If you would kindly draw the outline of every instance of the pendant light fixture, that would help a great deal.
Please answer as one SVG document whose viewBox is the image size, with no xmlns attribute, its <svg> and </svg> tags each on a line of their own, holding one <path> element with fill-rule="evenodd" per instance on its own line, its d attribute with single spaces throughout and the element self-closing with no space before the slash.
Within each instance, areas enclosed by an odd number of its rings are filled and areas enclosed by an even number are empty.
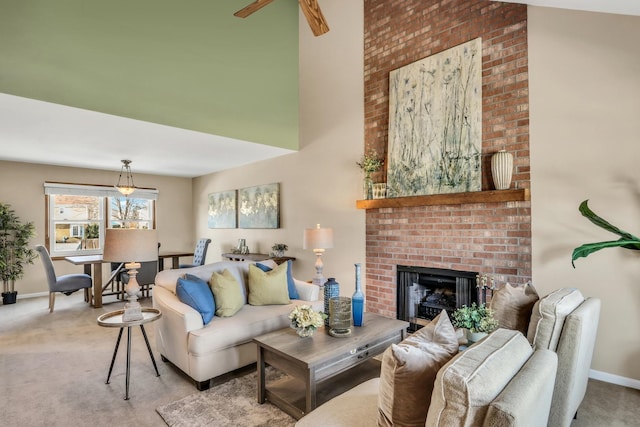
<svg viewBox="0 0 640 427">
<path fill-rule="evenodd" d="M 130 163 L 133 161 L 129 160 L 121 160 L 122 166 L 117 185 L 116 186 L 119 192 L 125 196 L 128 196 L 134 192 L 136 188 L 135 187 L 131 170 Z M 125 178 L 123 180 L 123 173 L 125 174 Z"/>
</svg>

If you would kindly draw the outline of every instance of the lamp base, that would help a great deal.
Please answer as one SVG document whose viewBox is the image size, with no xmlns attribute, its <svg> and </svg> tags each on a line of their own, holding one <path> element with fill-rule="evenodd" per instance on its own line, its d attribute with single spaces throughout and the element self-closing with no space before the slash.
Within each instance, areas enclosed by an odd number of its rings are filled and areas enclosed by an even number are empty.
<svg viewBox="0 0 640 427">
<path fill-rule="evenodd" d="M 143 319 L 142 308 L 140 304 L 136 301 L 132 302 L 126 303 L 124 307 L 123 320 L 125 322 L 141 320 Z"/>
</svg>

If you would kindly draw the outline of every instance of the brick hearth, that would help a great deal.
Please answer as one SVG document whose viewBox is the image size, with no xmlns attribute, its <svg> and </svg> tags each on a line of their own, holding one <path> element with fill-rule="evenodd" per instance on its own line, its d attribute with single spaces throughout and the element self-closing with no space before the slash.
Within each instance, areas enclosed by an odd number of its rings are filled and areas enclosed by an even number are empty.
<svg viewBox="0 0 640 427">
<path fill-rule="evenodd" d="M 490 155 L 503 148 L 514 154 L 514 172 L 512 188 L 530 188 L 527 33 L 527 5 L 473 0 L 451 1 L 408 0 L 401 2 L 382 0 L 365 0 L 365 149 L 386 153 L 388 126 L 388 77 L 390 71 L 478 37 L 482 37 L 483 119 L 483 166 L 482 190 L 493 190 L 490 172 Z M 367 310 L 392 317 L 396 316 L 396 264 L 473 271 L 493 275 L 497 282 L 523 283 L 531 279 L 531 229 L 530 202 L 514 202 L 369 209 L 366 214 Z M 377 181 L 385 181 L 385 176 L 376 176 Z"/>
</svg>

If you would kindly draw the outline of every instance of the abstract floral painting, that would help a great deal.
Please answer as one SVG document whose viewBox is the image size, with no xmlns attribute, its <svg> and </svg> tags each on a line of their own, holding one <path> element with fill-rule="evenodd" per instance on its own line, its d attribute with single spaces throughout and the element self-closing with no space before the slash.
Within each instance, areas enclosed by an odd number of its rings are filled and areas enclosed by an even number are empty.
<svg viewBox="0 0 640 427">
<path fill-rule="evenodd" d="M 279 228 L 279 183 L 269 184 L 245 188 L 238 190 L 239 205 L 238 209 L 239 225 L 240 228 L 264 228 L 268 229 L 275 228 Z"/>
<path fill-rule="evenodd" d="M 482 81 L 481 71 L 482 40 L 478 38 L 390 72 L 389 103 L 389 133 L 387 173 L 387 197 L 393 197 L 477 191 L 481 189 L 482 100 Z"/>
<path fill-rule="evenodd" d="M 230 190 L 208 194 L 208 228 L 236 228 L 237 224 L 236 197 L 236 190 Z"/>
</svg>

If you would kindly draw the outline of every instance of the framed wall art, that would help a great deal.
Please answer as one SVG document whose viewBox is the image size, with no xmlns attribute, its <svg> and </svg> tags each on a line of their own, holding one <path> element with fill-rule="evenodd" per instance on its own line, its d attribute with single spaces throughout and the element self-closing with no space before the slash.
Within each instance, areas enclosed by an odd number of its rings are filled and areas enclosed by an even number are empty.
<svg viewBox="0 0 640 427">
<path fill-rule="evenodd" d="M 221 192 L 211 193 L 208 196 L 208 228 L 237 228 L 237 201 L 236 190 L 230 190 Z"/>
<path fill-rule="evenodd" d="M 481 191 L 482 103 L 482 41 L 478 38 L 390 72 L 389 93 L 389 133 L 387 171 L 387 197 L 395 197 L 477 191 Z"/>
<path fill-rule="evenodd" d="M 239 228 L 263 228 L 268 229 L 279 228 L 279 183 L 270 184 L 244 188 L 238 190 L 238 214 Z"/>
</svg>

